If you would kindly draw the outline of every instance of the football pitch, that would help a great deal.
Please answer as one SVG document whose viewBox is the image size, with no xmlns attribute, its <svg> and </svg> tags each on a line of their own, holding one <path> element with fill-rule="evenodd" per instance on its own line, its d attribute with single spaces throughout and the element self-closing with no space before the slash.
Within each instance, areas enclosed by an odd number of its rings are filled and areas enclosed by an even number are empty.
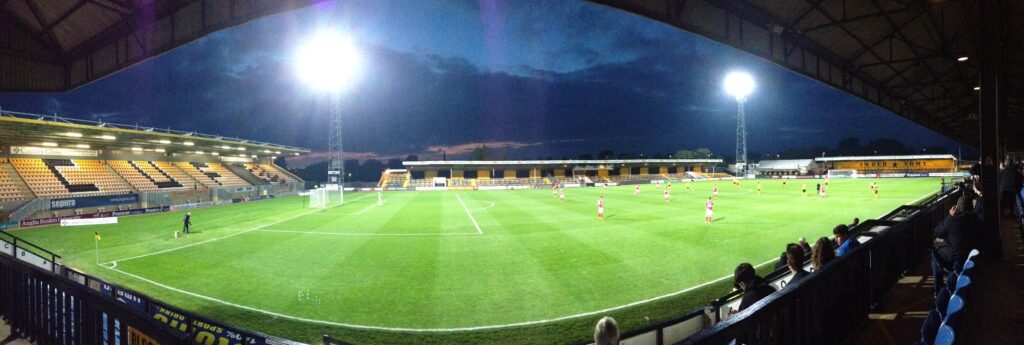
<svg viewBox="0 0 1024 345">
<path fill-rule="evenodd" d="M 672 184 L 670 203 L 655 185 L 642 185 L 639 197 L 634 194 L 634 186 L 568 188 L 564 204 L 549 189 L 481 191 L 385 192 L 383 205 L 377 205 L 377 193 L 347 193 L 345 205 L 311 210 L 305 197 L 296 196 L 192 210 L 193 234 L 175 239 L 171 233 L 181 230 L 182 212 L 120 218 L 118 224 L 74 227 L 50 227 L 19 230 L 13 233 L 63 256 L 65 264 L 188 310 L 243 327 L 308 343 L 325 333 L 358 343 L 564 343 L 587 339 L 597 318 L 608 314 L 617 318 L 624 329 L 643 326 L 645 315 L 656 321 L 682 314 L 728 291 L 732 271 L 739 262 L 773 263 L 787 243 L 829 235 L 836 224 L 874 218 L 939 191 L 939 179 L 909 179 L 843 179 L 830 181 L 827 198 L 821 201 L 812 189 L 823 180 L 790 180 L 785 187 L 780 180 L 743 180 L 738 188 L 729 181 L 701 182 Z M 716 182 L 720 191 L 712 224 L 704 224 L 704 204 Z M 603 195 L 606 219 L 597 220 L 597 200 Z M 876 199 L 868 185 L 875 180 L 881 188 Z M 101 234 L 98 253 L 94 249 L 94 231 Z M 801 195 L 801 184 L 808 185 L 808 196 Z"/>
</svg>

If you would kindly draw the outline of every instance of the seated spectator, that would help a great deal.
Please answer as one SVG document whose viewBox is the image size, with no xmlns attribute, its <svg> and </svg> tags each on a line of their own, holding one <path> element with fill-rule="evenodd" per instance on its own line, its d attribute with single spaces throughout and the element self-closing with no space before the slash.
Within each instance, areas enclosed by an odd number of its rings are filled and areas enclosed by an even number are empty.
<svg viewBox="0 0 1024 345">
<path fill-rule="evenodd" d="M 809 273 L 803 269 L 805 258 L 803 250 L 799 245 L 793 245 L 786 249 L 787 262 L 787 266 L 790 272 L 794 274 L 794 275 L 787 285 L 795 283 L 805 278 Z"/>
<path fill-rule="evenodd" d="M 615 345 L 619 344 L 619 340 L 620 334 L 616 322 L 613 318 L 606 316 L 599 320 L 595 327 L 594 340 L 595 345 Z"/>
<path fill-rule="evenodd" d="M 804 252 L 805 257 L 810 257 L 812 254 L 812 249 L 804 237 L 800 237 L 798 241 L 798 243 L 803 250 Z"/>
<path fill-rule="evenodd" d="M 849 226 L 841 224 L 834 228 L 833 233 L 835 236 L 835 240 L 838 246 L 836 254 L 838 256 L 842 256 L 856 248 L 861 244 L 855 239 L 850 237 Z"/>
<path fill-rule="evenodd" d="M 935 292 L 939 291 L 944 281 L 944 273 L 953 270 L 962 265 L 970 249 L 964 225 L 965 219 L 964 214 L 969 211 L 969 197 L 961 196 L 955 205 L 950 208 L 948 216 L 934 229 L 933 234 L 935 238 L 944 239 L 943 243 L 933 250 L 931 266 L 933 275 L 935 279 Z"/>
<path fill-rule="evenodd" d="M 734 287 L 744 292 L 741 301 L 738 311 L 742 311 L 767 296 L 776 291 L 773 287 L 771 287 L 765 279 L 757 275 L 753 266 L 748 263 L 742 263 L 734 270 Z"/>
<path fill-rule="evenodd" d="M 855 217 L 853 220 L 852 224 L 849 225 L 850 229 L 851 228 L 858 226 L 860 223 L 860 222 L 859 218 Z"/>
<path fill-rule="evenodd" d="M 821 237 L 816 242 L 814 246 L 814 251 L 812 255 L 812 268 L 817 272 L 828 263 L 833 260 L 836 256 L 832 241 L 826 237 Z"/>
<path fill-rule="evenodd" d="M 774 268 L 775 272 L 776 271 L 785 267 L 786 267 L 787 262 L 786 253 L 784 250 L 780 255 L 779 260 L 775 263 Z"/>
</svg>

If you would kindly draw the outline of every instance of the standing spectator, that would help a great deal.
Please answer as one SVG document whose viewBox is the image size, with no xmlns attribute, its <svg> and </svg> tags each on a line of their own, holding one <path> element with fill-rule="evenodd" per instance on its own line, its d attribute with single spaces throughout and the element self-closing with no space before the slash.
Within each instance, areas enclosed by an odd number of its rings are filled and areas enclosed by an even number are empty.
<svg viewBox="0 0 1024 345">
<path fill-rule="evenodd" d="M 811 247 L 804 237 L 800 237 L 798 241 L 798 243 L 803 250 L 805 257 L 810 257 L 812 254 L 812 249 Z"/>
<path fill-rule="evenodd" d="M 835 251 L 833 247 L 833 242 L 826 237 L 821 237 L 816 242 L 814 246 L 814 251 L 812 255 L 812 267 L 816 273 L 818 271 L 825 265 L 831 261 L 836 257 Z"/>
<path fill-rule="evenodd" d="M 961 196 L 949 211 L 949 215 L 934 229 L 933 237 L 944 239 L 943 243 L 933 250 L 931 265 L 932 272 L 935 279 L 935 291 L 938 292 L 944 282 L 943 276 L 946 271 L 952 271 L 962 265 L 969 251 L 968 237 L 964 230 L 964 215 L 969 206 L 968 196 Z"/>
<path fill-rule="evenodd" d="M 620 334 L 616 322 L 613 318 L 606 316 L 599 320 L 595 327 L 594 340 L 595 345 L 618 345 Z"/>
<path fill-rule="evenodd" d="M 849 227 L 843 223 L 834 228 L 833 233 L 835 236 L 835 240 L 838 246 L 836 254 L 838 256 L 842 256 L 856 248 L 861 244 L 855 239 L 850 237 Z"/>
<path fill-rule="evenodd" d="M 1012 166 L 1008 160 L 1007 162 L 1000 164 L 1000 172 L 998 176 L 998 184 L 1001 197 L 1002 200 L 1012 200 L 1013 196 L 1015 179 L 1015 173 Z M 1003 202 L 1001 207 L 1006 211 L 1011 211 L 1010 204 L 1009 202 Z"/>
<path fill-rule="evenodd" d="M 805 259 L 803 248 L 798 245 L 793 245 L 786 249 L 787 266 L 794 275 L 787 285 L 795 283 L 806 277 L 809 273 L 803 269 Z"/>
<path fill-rule="evenodd" d="M 190 233 L 191 225 L 191 220 L 190 216 L 191 216 L 190 212 L 187 212 L 184 218 L 183 223 L 183 233 L 188 234 Z"/>
<path fill-rule="evenodd" d="M 742 263 L 735 268 L 734 277 L 734 287 L 744 292 L 738 311 L 742 311 L 767 296 L 776 291 L 775 288 L 771 287 L 765 279 L 757 275 L 753 266 L 748 263 Z"/>
</svg>

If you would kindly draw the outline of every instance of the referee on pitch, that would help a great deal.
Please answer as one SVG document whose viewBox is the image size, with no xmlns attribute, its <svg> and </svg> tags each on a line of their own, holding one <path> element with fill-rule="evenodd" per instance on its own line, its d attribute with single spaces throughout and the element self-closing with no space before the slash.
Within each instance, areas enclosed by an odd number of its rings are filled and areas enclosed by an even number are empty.
<svg viewBox="0 0 1024 345">
<path fill-rule="evenodd" d="M 183 233 L 188 234 L 190 233 L 191 225 L 191 213 L 187 212 L 184 218 L 183 223 Z"/>
</svg>

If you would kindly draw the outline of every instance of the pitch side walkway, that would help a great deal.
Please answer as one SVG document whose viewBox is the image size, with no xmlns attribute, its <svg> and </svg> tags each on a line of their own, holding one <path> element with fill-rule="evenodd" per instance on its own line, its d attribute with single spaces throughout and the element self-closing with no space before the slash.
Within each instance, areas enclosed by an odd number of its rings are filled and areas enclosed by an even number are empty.
<svg viewBox="0 0 1024 345">
<path fill-rule="evenodd" d="M 6 324 L 4 320 L 0 319 L 0 345 L 30 345 L 31 343 L 24 339 L 18 338 L 11 334 L 10 326 Z"/>
<path fill-rule="evenodd" d="M 979 261 L 974 274 L 976 284 L 965 307 L 965 316 L 957 334 L 957 344 L 1024 344 L 1024 291 L 1024 242 L 1013 218 L 1004 217 L 1001 232 L 1003 240 L 1003 262 Z M 933 290 L 933 280 L 930 275 L 929 256 L 920 257 L 918 265 L 907 274 L 889 293 L 882 305 L 878 306 L 866 321 L 856 326 L 857 331 L 844 343 L 848 345 L 890 344 L 909 345 L 920 339 L 920 327 L 929 310 L 934 307 Z"/>
</svg>

